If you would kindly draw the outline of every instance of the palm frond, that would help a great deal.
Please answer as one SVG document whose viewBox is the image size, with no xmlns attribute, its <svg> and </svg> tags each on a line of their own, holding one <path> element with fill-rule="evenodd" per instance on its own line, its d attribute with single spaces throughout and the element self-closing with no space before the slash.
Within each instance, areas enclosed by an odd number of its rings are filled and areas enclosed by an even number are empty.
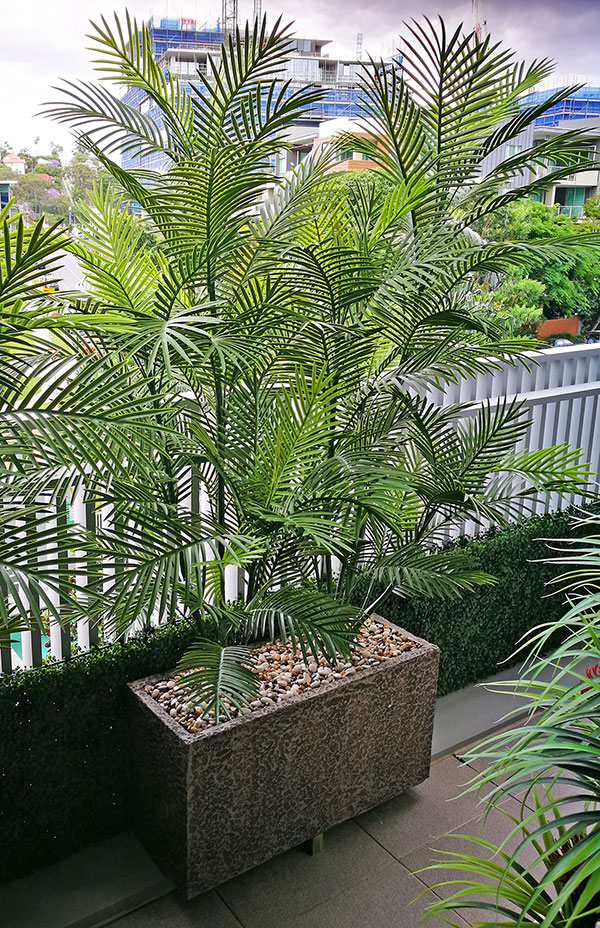
<svg viewBox="0 0 600 928">
<path fill-rule="evenodd" d="M 179 662 L 178 670 L 185 675 L 179 681 L 180 688 L 189 693 L 191 699 L 202 704 L 202 718 L 212 712 L 216 725 L 224 718 L 229 720 L 233 709 L 239 710 L 248 706 L 258 693 L 258 680 L 252 669 L 252 649 L 246 646 L 224 646 L 207 639 L 199 639 Z"/>
</svg>

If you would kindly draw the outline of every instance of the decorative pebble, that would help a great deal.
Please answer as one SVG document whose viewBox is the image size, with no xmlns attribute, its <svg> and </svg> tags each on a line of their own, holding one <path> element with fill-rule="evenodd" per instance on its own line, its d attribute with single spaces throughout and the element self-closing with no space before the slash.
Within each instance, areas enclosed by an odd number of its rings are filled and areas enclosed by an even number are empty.
<svg viewBox="0 0 600 928">
<path fill-rule="evenodd" d="M 287 701 L 307 690 L 335 684 L 343 684 L 345 678 L 377 666 L 383 662 L 419 646 L 407 636 L 370 618 L 363 626 L 355 650 L 349 659 L 337 661 L 336 666 L 329 666 L 322 654 L 315 657 L 309 653 L 306 663 L 299 647 L 294 650 L 290 640 L 284 643 L 279 640 L 272 643 L 257 646 L 254 650 L 254 663 L 258 680 L 258 695 L 250 704 L 239 709 L 225 702 L 233 718 Z M 197 704 L 186 692 L 181 683 L 186 674 L 177 674 L 172 678 L 146 687 L 146 692 L 163 706 L 175 720 L 190 732 L 199 732 L 215 725 L 214 713 L 211 709 L 204 717 L 207 708 L 206 703 Z"/>
</svg>

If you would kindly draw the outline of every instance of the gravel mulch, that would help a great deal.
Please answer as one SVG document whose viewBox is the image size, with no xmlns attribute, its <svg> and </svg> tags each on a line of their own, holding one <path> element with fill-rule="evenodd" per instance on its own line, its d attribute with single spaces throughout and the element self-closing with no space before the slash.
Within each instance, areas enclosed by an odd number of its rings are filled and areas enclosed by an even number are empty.
<svg viewBox="0 0 600 928">
<path fill-rule="evenodd" d="M 285 643 L 278 639 L 274 642 L 261 645 L 253 649 L 253 664 L 258 678 L 259 688 L 257 698 L 240 710 L 235 707 L 229 706 L 231 718 L 277 704 L 308 690 L 330 685 L 336 680 L 361 672 L 373 665 L 419 647 L 412 639 L 371 618 L 364 625 L 355 650 L 348 661 L 341 660 L 334 666 L 330 666 L 322 656 L 312 657 L 305 663 L 300 648 L 293 649 L 289 640 Z M 189 731 L 194 733 L 213 726 L 215 722 L 212 710 L 205 715 L 207 705 L 191 698 L 181 685 L 184 675 L 176 675 L 172 678 L 145 687 L 147 693 L 164 707 L 174 719 Z"/>
</svg>

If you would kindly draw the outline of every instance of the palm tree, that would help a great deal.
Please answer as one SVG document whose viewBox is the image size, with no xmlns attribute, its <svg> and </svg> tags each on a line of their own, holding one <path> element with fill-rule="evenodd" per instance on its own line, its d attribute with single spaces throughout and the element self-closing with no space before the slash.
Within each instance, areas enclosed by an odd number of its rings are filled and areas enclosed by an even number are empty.
<svg viewBox="0 0 600 928">
<path fill-rule="evenodd" d="M 530 342 L 501 339 L 468 311 L 466 299 L 472 274 L 537 263 L 595 243 L 589 235 L 537 244 L 481 243 L 468 230 L 474 220 L 539 187 L 539 181 L 500 194 L 499 187 L 551 154 L 571 164 L 579 158 L 574 131 L 503 162 L 482 182 L 480 161 L 540 114 L 542 107 L 522 108 L 521 96 L 552 70 L 547 62 L 517 66 L 509 52 L 427 23 L 410 28 L 404 74 L 381 64 L 364 77 L 365 112 L 375 136 L 360 143 L 392 185 L 388 192 L 344 187 L 327 171 L 337 147 L 309 159 L 283 180 L 273 175 L 272 156 L 285 148 L 287 128 L 323 94 L 319 88 L 295 88 L 280 79 L 290 44 L 288 29 L 258 24 L 229 40 L 210 83 L 199 73 L 197 87 L 182 85 L 153 61 L 148 31 L 129 18 L 92 27 L 99 84 L 70 84 L 48 114 L 74 128 L 79 144 L 94 154 L 119 186 L 95 191 L 79 238 L 68 245 L 85 269 L 86 293 L 69 295 L 61 314 L 18 315 L 1 351 L 11 359 L 26 332 L 31 349 L 2 400 L 7 476 L 1 493 L 9 506 L 26 505 L 28 534 L 44 540 L 35 580 L 21 574 L 8 544 L 0 568 L 8 583 L 58 590 L 60 605 L 49 605 L 56 619 L 83 613 L 117 636 L 155 621 L 194 620 L 202 636 L 184 666 L 202 668 L 193 682 L 217 716 L 253 697 L 249 640 L 278 634 L 331 659 L 350 651 L 364 618 L 390 595 L 453 595 L 490 579 L 459 551 L 438 549 L 447 527 L 465 517 L 504 523 L 538 491 L 580 492 L 587 473 L 576 452 L 562 446 L 538 452 L 513 451 L 529 425 L 520 405 L 434 407 L 423 397 L 428 386 L 489 370 L 503 360 L 517 359 Z M 92 535 L 52 521 L 48 513 L 73 491 L 111 517 Z M 161 244 L 151 255 L 141 251 L 132 204 L 140 205 Z M 124 171 L 116 159 L 122 150 L 158 157 L 166 169 Z M 107 80 L 143 91 L 152 106 L 143 114 L 109 91 Z M 30 602 L 17 596 L 12 608 L 30 622 Z M 52 354 L 39 352 L 42 329 L 52 335 Z M 66 531 L 72 556 L 63 557 Z M 272 204 L 262 195 L 276 185 Z"/>
</svg>

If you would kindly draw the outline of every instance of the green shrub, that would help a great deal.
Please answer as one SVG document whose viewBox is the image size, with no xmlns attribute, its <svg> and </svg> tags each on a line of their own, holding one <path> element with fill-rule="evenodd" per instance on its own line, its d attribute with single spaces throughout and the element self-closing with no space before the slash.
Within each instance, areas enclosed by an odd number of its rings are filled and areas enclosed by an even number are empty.
<svg viewBox="0 0 600 928">
<path fill-rule="evenodd" d="M 189 625 L 167 627 L 65 663 L 0 677 L 0 873 L 5 880 L 43 866 L 88 844 L 106 837 L 129 825 L 126 800 L 128 770 L 125 715 L 126 683 L 173 667 L 189 646 L 195 633 Z M 457 541 L 478 555 L 483 568 L 498 577 L 497 585 L 482 587 L 452 603 L 434 599 L 392 600 L 382 609 L 387 618 L 439 645 L 441 652 L 439 695 L 459 689 L 495 672 L 498 664 L 510 655 L 518 638 L 529 628 L 562 612 L 560 596 L 544 599 L 545 583 L 554 575 L 552 566 L 532 562 L 548 553 L 542 539 L 569 536 L 569 513 L 555 513 L 521 522 L 506 530 Z"/>
<path fill-rule="evenodd" d="M 562 338 L 570 341 L 574 344 L 581 344 L 585 342 L 585 335 L 578 333 L 577 334 L 569 332 L 557 332 L 547 337 L 553 340 L 558 338 Z"/>
</svg>

